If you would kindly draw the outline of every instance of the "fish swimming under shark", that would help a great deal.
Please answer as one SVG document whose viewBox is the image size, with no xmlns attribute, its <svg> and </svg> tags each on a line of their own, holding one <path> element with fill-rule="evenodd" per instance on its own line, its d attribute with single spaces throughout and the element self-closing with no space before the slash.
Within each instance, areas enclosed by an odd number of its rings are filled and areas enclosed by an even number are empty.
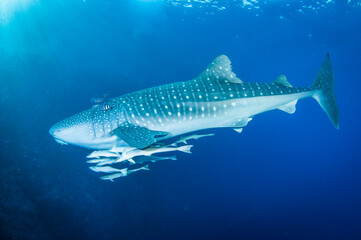
<svg viewBox="0 0 361 240">
<path fill-rule="evenodd" d="M 212 133 L 210 134 L 203 134 L 201 135 L 195 134 L 187 136 L 183 136 L 178 140 L 171 144 L 171 146 L 178 146 L 176 145 L 180 143 L 187 144 L 187 141 L 191 140 L 195 140 L 205 137 L 213 136 L 216 134 Z"/>
<path fill-rule="evenodd" d="M 140 149 L 144 149 L 157 142 L 180 135 L 204 129 L 232 127 L 239 132 L 244 128 L 253 116 L 270 110 L 279 109 L 289 113 L 294 113 L 296 104 L 299 99 L 311 97 L 316 99 L 328 116 L 335 128 L 339 129 L 339 113 L 334 93 L 334 76 L 329 54 L 327 54 L 313 84 L 309 87 L 293 87 L 284 75 L 277 77 L 274 81 L 267 83 L 242 82 L 232 70 L 230 60 L 224 54 L 218 57 L 197 77 L 188 81 L 172 83 L 126 94 L 122 96 L 110 99 L 105 102 L 107 108 L 95 107 L 91 108 L 66 119 L 52 126 L 49 131 L 56 141 L 63 144 L 71 144 L 92 149 L 110 149 L 114 147 L 132 147 Z"/>
<path fill-rule="evenodd" d="M 88 158 L 92 158 L 109 157 L 117 157 L 121 156 L 117 153 L 112 152 L 105 150 L 97 150 L 99 151 L 95 151 L 91 153 L 86 157 Z"/>
<path fill-rule="evenodd" d="M 120 169 L 120 172 L 113 173 L 109 175 L 107 175 L 100 177 L 100 179 L 105 180 L 111 180 L 109 181 L 114 182 L 114 179 L 121 177 L 124 177 L 129 175 L 135 172 L 142 170 L 150 170 L 149 167 L 149 165 L 146 165 L 139 168 L 134 169 L 130 169 L 124 168 L 126 169 Z"/>
<path fill-rule="evenodd" d="M 131 158 L 139 156 L 150 156 L 156 153 L 160 153 L 169 152 L 179 151 L 187 153 L 191 153 L 191 148 L 194 146 L 192 145 L 182 145 L 184 146 L 176 147 L 163 146 L 152 148 L 154 147 L 150 147 L 143 150 L 139 149 L 137 149 L 127 152 L 123 153 L 115 162 L 115 163 L 120 162 L 127 161 L 125 160 L 136 162 Z"/>
<path fill-rule="evenodd" d="M 177 157 L 175 156 L 162 157 L 154 156 L 139 156 L 134 158 L 133 159 L 136 164 L 142 164 L 148 162 L 152 162 L 152 163 L 160 161 L 169 160 L 177 161 Z"/>
<path fill-rule="evenodd" d="M 92 171 L 97 172 L 113 173 L 118 172 L 127 173 L 123 171 L 126 171 L 126 169 L 119 169 L 108 166 L 92 166 L 90 167 L 89 167 Z"/>
</svg>

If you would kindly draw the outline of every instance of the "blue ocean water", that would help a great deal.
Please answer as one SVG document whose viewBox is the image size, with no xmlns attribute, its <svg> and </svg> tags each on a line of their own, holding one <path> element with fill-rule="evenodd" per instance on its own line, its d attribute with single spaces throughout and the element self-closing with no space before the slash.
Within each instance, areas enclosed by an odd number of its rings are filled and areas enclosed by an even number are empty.
<svg viewBox="0 0 361 240">
<path fill-rule="evenodd" d="M 1 0 L 0 8 L 0 239 L 278 239 L 361 239 L 361 147 L 360 143 L 361 35 L 361 1 L 352 0 L 288 1 L 255 0 L 231 1 L 197 0 L 125 0 L 119 1 L 71 0 L 56 1 L 34 0 Z M 225 54 L 231 59 L 234 72 L 245 82 L 269 82 L 284 73 L 293 86 L 310 86 L 327 51 L 331 54 L 335 75 L 335 92 L 340 111 L 340 130 L 335 130 L 324 112 L 313 99 L 300 100 L 293 116 L 277 110 L 257 115 L 241 134 L 229 129 L 215 129 L 216 137 L 197 140 L 191 154 L 178 154 L 178 161 L 164 161 L 151 165 L 151 171 L 135 173 L 114 183 L 100 180 L 99 175 L 89 170 L 85 157 L 91 151 L 75 146 L 57 144 L 47 131 L 53 124 L 69 116 L 91 107 L 90 99 L 107 93 L 112 97 L 150 87 L 194 78 L 218 55 Z"/>
</svg>

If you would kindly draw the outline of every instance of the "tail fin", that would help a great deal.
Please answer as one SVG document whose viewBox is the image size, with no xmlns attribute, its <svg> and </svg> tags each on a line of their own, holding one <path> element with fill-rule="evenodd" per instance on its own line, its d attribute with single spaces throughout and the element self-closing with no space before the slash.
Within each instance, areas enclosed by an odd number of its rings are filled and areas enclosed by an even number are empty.
<svg viewBox="0 0 361 240">
<path fill-rule="evenodd" d="M 186 145 L 179 147 L 178 150 L 186 153 L 191 153 L 191 148 L 194 146 L 192 145 Z"/>
<path fill-rule="evenodd" d="M 150 170 L 148 163 L 147 165 L 144 166 L 140 169 L 146 170 Z"/>
<path fill-rule="evenodd" d="M 135 164 L 135 161 L 131 158 L 127 159 L 127 161 L 131 164 Z"/>
<path fill-rule="evenodd" d="M 339 112 L 336 101 L 334 93 L 334 77 L 333 70 L 329 54 L 327 54 L 320 69 L 319 70 L 312 86 L 312 88 L 317 89 L 321 91 L 313 96 L 318 102 L 323 109 L 326 113 L 336 129 L 339 129 Z"/>
</svg>

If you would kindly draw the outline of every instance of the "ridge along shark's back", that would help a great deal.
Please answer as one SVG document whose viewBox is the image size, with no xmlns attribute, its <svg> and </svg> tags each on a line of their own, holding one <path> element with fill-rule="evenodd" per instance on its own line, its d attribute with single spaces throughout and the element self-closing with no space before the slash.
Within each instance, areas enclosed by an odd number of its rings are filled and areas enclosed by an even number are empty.
<svg viewBox="0 0 361 240">
<path fill-rule="evenodd" d="M 130 146 L 138 148 L 145 148 L 158 141 L 179 135 L 203 129 L 222 127 L 231 127 L 238 131 L 245 126 L 253 116 L 269 110 L 278 109 L 291 113 L 295 112 L 295 106 L 298 100 L 307 97 L 314 97 L 327 113 L 334 125 L 338 129 L 338 111 L 333 91 L 334 85 L 332 66 L 328 54 L 317 76 L 314 84 L 310 87 L 292 87 L 283 74 L 271 83 L 244 83 L 234 74 L 231 68 L 231 63 L 225 55 L 221 55 L 214 60 L 197 78 L 183 82 L 178 82 L 130 93 L 117 98 L 109 99 L 105 108 L 96 107 L 67 119 L 67 125 L 59 124 L 54 126 L 50 132 L 57 140 L 91 148 L 112 148 L 114 144 Z"/>
</svg>

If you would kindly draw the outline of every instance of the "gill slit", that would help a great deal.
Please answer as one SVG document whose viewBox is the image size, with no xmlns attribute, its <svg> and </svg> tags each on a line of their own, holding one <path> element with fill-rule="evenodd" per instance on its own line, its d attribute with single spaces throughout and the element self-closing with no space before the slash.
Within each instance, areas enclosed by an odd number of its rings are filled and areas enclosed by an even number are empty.
<svg viewBox="0 0 361 240">
<path fill-rule="evenodd" d="M 93 109 L 91 115 L 92 128 L 94 133 L 95 139 L 97 137 L 96 134 L 94 123 L 94 113 L 96 110 L 97 109 Z"/>
</svg>

